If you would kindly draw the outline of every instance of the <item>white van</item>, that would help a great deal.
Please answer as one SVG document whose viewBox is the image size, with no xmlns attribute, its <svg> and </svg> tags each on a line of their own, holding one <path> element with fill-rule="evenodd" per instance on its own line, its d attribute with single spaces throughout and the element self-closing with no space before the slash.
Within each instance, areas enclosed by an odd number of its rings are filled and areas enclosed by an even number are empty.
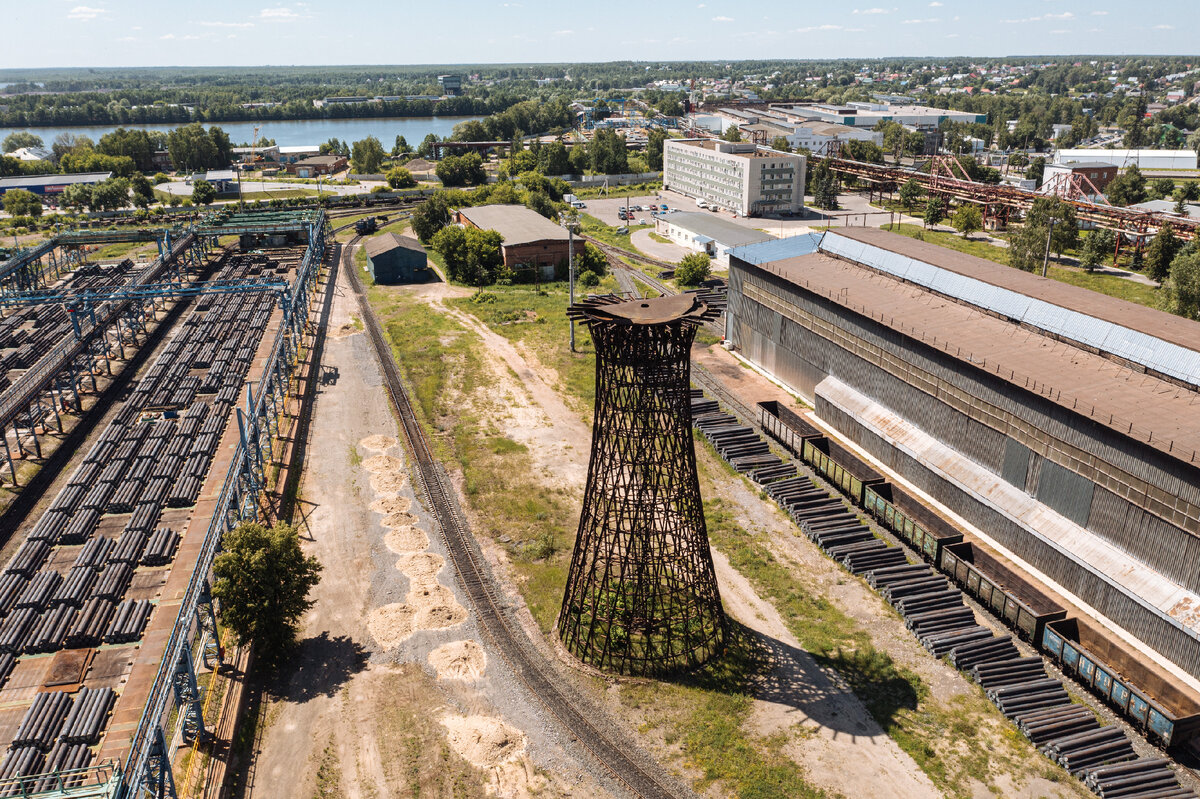
<svg viewBox="0 0 1200 799">
<path fill-rule="evenodd" d="M 579 209 L 583 209 L 587 207 L 583 201 L 579 200 L 575 200 L 570 203 L 574 208 Z"/>
<path fill-rule="evenodd" d="M 696 203 L 698 208 L 707 208 L 708 204 L 706 200 L 702 199 L 698 199 Z"/>
</svg>

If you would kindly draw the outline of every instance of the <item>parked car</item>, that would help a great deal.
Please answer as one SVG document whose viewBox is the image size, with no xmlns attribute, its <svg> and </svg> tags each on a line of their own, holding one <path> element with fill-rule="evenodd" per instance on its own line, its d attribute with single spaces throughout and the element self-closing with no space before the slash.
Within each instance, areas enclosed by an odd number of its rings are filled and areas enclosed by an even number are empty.
<svg viewBox="0 0 1200 799">
<path fill-rule="evenodd" d="M 616 233 L 619 235 L 624 235 L 629 233 L 629 228 L 625 226 L 621 226 L 616 229 Z"/>
</svg>

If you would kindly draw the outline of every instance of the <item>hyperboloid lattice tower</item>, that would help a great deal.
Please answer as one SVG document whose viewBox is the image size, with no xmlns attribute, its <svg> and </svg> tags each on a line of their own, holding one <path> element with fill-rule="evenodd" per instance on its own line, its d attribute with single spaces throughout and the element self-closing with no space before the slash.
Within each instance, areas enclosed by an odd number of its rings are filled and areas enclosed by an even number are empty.
<svg viewBox="0 0 1200 799">
<path fill-rule="evenodd" d="M 691 427 L 690 382 L 690 348 L 698 325 L 719 315 L 723 301 L 715 295 L 684 294 L 643 300 L 612 296 L 592 297 L 570 307 L 571 317 L 588 325 L 597 352 L 593 437 L 582 513 L 558 625 L 559 635 L 571 652 L 590 665 L 624 674 L 647 675 L 671 672 L 700 664 L 722 646 L 727 630 L 710 552 L 698 482 Z"/>
</svg>

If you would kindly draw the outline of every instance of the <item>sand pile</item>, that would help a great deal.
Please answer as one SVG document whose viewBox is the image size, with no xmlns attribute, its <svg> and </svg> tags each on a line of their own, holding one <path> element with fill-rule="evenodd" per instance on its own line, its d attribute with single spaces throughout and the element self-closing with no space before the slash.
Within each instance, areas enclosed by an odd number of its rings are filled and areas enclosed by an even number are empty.
<svg viewBox="0 0 1200 799">
<path fill-rule="evenodd" d="M 395 446 L 398 442 L 396 438 L 379 434 L 366 437 L 359 442 L 359 446 L 365 449 L 378 452 L 381 452 Z"/>
<path fill-rule="evenodd" d="M 395 647 L 411 636 L 414 631 L 414 618 L 416 614 L 416 609 L 407 604 L 399 603 L 383 606 L 373 611 L 368 620 L 368 626 L 371 634 L 382 647 L 387 648 Z"/>
<path fill-rule="evenodd" d="M 399 526 L 388 531 L 385 535 L 384 542 L 388 549 L 398 554 L 422 551 L 430 547 L 430 539 L 425 532 L 412 526 Z"/>
<path fill-rule="evenodd" d="M 410 513 L 403 512 L 393 512 L 384 517 L 381 523 L 384 527 L 391 528 L 396 528 L 416 525 L 418 518 Z"/>
<path fill-rule="evenodd" d="M 481 676 L 486 666 L 486 656 L 481 646 L 473 640 L 463 640 L 442 645 L 431 651 L 428 657 L 429 663 L 435 670 L 439 679 L 474 680 Z"/>
<path fill-rule="evenodd" d="M 524 736 L 516 729 L 498 719 L 484 716 L 445 716 L 440 722 L 447 728 L 449 744 L 457 753 L 474 766 L 482 768 L 492 768 L 515 760 L 524 752 L 526 744 Z"/>
<path fill-rule="evenodd" d="M 395 496 L 384 496 L 374 501 L 370 506 L 370 510 L 382 514 L 386 515 L 394 513 L 401 513 L 409 511 L 411 507 L 411 500 L 405 497 Z"/>
<path fill-rule="evenodd" d="M 371 474 L 370 481 L 370 485 L 373 491 L 380 494 L 394 494 L 403 489 L 407 482 L 407 477 L 404 473 L 398 472 L 379 472 Z"/>
<path fill-rule="evenodd" d="M 363 466 L 367 471 L 372 473 L 397 472 L 402 471 L 404 464 L 401 459 L 394 456 L 384 455 L 376 455 L 363 460 Z"/>
<path fill-rule="evenodd" d="M 436 583 L 438 574 L 444 566 L 445 561 L 441 556 L 435 553 L 422 551 L 403 554 L 396 563 L 396 568 L 412 580 L 414 584 L 419 583 Z"/>
</svg>

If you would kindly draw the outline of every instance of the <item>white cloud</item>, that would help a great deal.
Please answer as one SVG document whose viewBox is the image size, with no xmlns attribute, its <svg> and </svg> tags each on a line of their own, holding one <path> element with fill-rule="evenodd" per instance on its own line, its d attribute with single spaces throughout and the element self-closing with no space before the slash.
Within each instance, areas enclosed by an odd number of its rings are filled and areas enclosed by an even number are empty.
<svg viewBox="0 0 1200 799">
<path fill-rule="evenodd" d="M 833 24 L 825 24 L 817 26 L 811 26 L 795 29 L 794 33 L 807 33 L 817 31 L 839 31 L 844 29 L 841 25 Z M 862 29 L 854 29 L 861 32 Z"/>
<path fill-rule="evenodd" d="M 712 18 L 712 21 L 717 22 L 733 22 L 734 20 L 733 18 L 726 16 L 717 16 Z"/>
<path fill-rule="evenodd" d="M 943 6 L 943 3 L 936 1 L 938 0 L 933 0 L 935 1 L 929 3 L 929 7 L 934 8 L 938 8 Z"/>
<path fill-rule="evenodd" d="M 158 37 L 162 40 L 172 40 L 176 39 L 176 35 L 172 33 L 168 33 Z"/>
<path fill-rule="evenodd" d="M 1072 31 L 1065 29 L 1057 29 L 1051 31 L 1052 34 L 1057 35 L 1064 35 L 1069 33 Z"/>
<path fill-rule="evenodd" d="M 956 33 L 951 33 L 944 37 L 950 39 L 959 38 L 960 34 Z"/>
<path fill-rule="evenodd" d="M 301 15 L 287 7 L 263 8 L 258 17 L 265 20 L 288 21 L 299 19 Z"/>
<path fill-rule="evenodd" d="M 701 3 L 696 7 L 699 9 L 707 8 L 706 7 L 706 3 Z"/>
<path fill-rule="evenodd" d="M 1154 26 L 1154 30 L 1175 30 L 1174 26 L 1165 24 L 1161 24 Z"/>
<path fill-rule="evenodd" d="M 856 15 L 877 15 L 890 13 L 887 9 L 875 7 L 876 8 L 860 9 L 854 9 L 852 13 Z"/>
<path fill-rule="evenodd" d="M 254 22 L 234 22 L 212 21 L 200 21 L 193 24 L 204 27 L 229 28 L 249 28 L 254 26 Z"/>
<path fill-rule="evenodd" d="M 902 21 L 902 24 L 909 25 L 915 24 L 936 23 L 941 21 L 940 18 L 933 18 L 917 19 L 907 19 Z"/>
<path fill-rule="evenodd" d="M 1051 20 L 1068 20 L 1074 18 L 1074 14 L 1070 11 L 1057 14 L 1046 14 L 1044 19 Z"/>
<path fill-rule="evenodd" d="M 553 35 L 558 36 L 564 36 L 573 35 L 574 31 L 570 29 L 566 29 L 562 30 L 554 31 Z"/>
<path fill-rule="evenodd" d="M 108 9 L 90 7 L 89 6 L 76 6 L 69 11 L 67 15 L 68 19 L 83 21 L 90 21 L 101 15 L 109 13 Z"/>
<path fill-rule="evenodd" d="M 1091 12 L 1091 16 L 1107 16 L 1110 12 L 1103 10 L 1097 10 Z"/>
</svg>

